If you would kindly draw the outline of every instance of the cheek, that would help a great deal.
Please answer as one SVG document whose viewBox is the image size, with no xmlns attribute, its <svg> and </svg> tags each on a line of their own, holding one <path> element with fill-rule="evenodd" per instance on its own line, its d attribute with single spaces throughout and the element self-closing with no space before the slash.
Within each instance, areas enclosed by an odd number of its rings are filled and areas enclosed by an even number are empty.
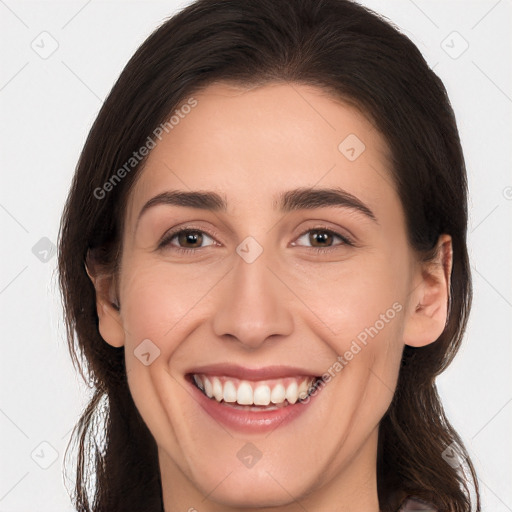
<svg viewBox="0 0 512 512">
<path fill-rule="evenodd" d="M 363 344 L 371 339 L 394 339 L 401 331 L 403 323 L 403 308 L 406 292 L 406 279 L 403 272 L 383 257 L 373 258 L 368 257 L 324 268 L 313 268 L 305 269 L 299 274 L 289 277 L 289 281 L 294 283 L 294 290 L 298 297 L 304 297 L 304 306 L 313 312 L 323 326 L 323 336 L 330 340 L 332 347 L 339 354 L 348 349 L 352 340 L 358 340 Z"/>
<path fill-rule="evenodd" d="M 172 342 L 174 333 L 182 328 L 186 321 L 194 317 L 215 281 L 215 276 L 203 271 L 183 265 L 172 268 L 164 262 L 150 262 L 141 265 L 133 266 L 131 270 L 126 272 L 127 276 L 121 290 L 122 312 L 123 324 L 127 334 L 127 345 L 133 346 L 148 338 L 158 345 L 165 346 L 166 352 L 173 349 Z"/>
<path fill-rule="evenodd" d="M 130 388 L 140 411 L 150 411 L 148 399 L 153 403 L 154 410 L 151 414 L 160 409 L 158 402 L 160 396 L 165 393 L 156 376 L 163 375 L 167 386 L 169 385 L 169 372 L 174 372 L 172 363 L 180 360 L 180 348 L 197 326 L 210 319 L 215 312 L 215 308 L 212 304 L 214 284 L 222 278 L 222 268 L 219 264 L 214 272 L 205 267 L 184 265 L 175 265 L 171 267 L 168 263 L 160 261 L 134 261 L 125 267 L 124 280 L 121 287 L 122 321 L 126 335 L 125 342 L 125 361 Z M 189 364 L 191 356 L 189 352 L 186 358 Z"/>
<path fill-rule="evenodd" d="M 329 381 L 328 386 L 332 386 L 343 394 L 345 406 L 352 411 L 350 423 L 361 425 L 376 425 L 389 406 L 396 384 L 403 347 L 404 305 L 406 294 L 406 274 L 400 270 L 401 262 L 395 262 L 384 255 L 358 259 L 354 264 L 336 265 L 315 274 L 312 269 L 302 275 L 315 276 L 301 280 L 295 275 L 296 290 L 299 297 L 306 297 L 305 305 L 321 320 L 309 323 L 309 327 L 319 325 L 314 331 L 316 336 L 329 346 L 333 355 L 330 365 L 326 367 L 323 379 Z"/>
<path fill-rule="evenodd" d="M 341 272 L 334 272 L 330 275 L 326 274 L 317 279 L 317 286 L 310 288 L 308 306 L 318 314 L 325 326 L 317 333 L 336 355 L 322 377 L 326 384 L 336 397 L 336 406 L 332 406 L 324 413 L 330 416 L 343 434 L 339 441 L 340 459 L 350 459 L 352 447 L 360 446 L 372 430 L 376 427 L 390 405 L 396 386 L 403 346 L 402 339 L 404 316 L 405 278 L 387 261 L 376 262 Z M 340 437 L 335 427 L 329 433 L 332 440 Z"/>
<path fill-rule="evenodd" d="M 191 320 L 196 318 L 201 308 L 201 299 L 211 285 L 200 279 L 195 279 L 190 271 L 171 271 L 169 265 L 161 262 L 139 262 L 131 261 L 130 265 L 126 264 L 124 278 L 120 286 L 122 320 L 126 335 L 125 348 L 125 361 L 130 392 L 138 410 L 156 440 L 166 440 L 171 451 L 179 453 L 175 424 L 169 417 L 180 418 L 182 404 L 171 392 L 177 385 L 169 363 L 174 360 L 176 352 L 193 329 Z"/>
</svg>

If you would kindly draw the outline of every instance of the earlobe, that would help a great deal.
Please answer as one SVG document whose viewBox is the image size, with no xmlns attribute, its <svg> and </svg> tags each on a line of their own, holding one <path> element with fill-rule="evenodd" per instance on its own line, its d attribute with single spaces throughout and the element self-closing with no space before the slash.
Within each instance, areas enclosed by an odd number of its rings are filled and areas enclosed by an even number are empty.
<svg viewBox="0 0 512 512">
<path fill-rule="evenodd" d="M 409 346 L 418 347 L 427 345 L 437 340 L 444 330 L 448 317 L 450 302 L 450 285 L 453 255 L 451 236 L 444 234 L 439 237 L 436 249 L 436 255 L 433 261 L 418 264 L 418 270 L 414 288 L 409 301 L 409 311 L 404 329 L 404 343 Z"/>
<path fill-rule="evenodd" d="M 106 274 L 100 274 L 91 266 L 90 261 L 85 266 L 86 271 L 94 286 L 96 294 L 96 308 L 99 321 L 98 326 L 99 332 L 102 338 L 109 344 L 115 347 L 119 347 L 124 346 L 125 341 L 124 330 L 120 313 L 120 308 L 115 291 L 115 282 L 113 276 Z"/>
</svg>

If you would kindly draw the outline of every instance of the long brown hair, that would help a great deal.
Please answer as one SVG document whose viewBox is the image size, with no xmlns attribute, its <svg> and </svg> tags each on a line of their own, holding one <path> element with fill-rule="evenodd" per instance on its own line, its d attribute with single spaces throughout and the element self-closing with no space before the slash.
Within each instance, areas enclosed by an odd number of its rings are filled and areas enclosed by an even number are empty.
<svg viewBox="0 0 512 512">
<path fill-rule="evenodd" d="M 316 86 L 359 106 L 387 140 L 393 156 L 392 176 L 404 208 L 410 245 L 427 261 L 441 233 L 450 233 L 454 245 L 449 314 L 444 332 L 436 342 L 422 348 L 405 347 L 395 396 L 380 424 L 377 472 L 380 507 L 383 512 L 395 512 L 406 495 L 414 495 L 432 502 L 440 511 L 470 512 L 472 487 L 476 496 L 476 511 L 480 510 L 476 475 L 462 442 L 445 416 L 434 380 L 449 364 L 460 346 L 470 308 L 472 291 L 466 243 L 467 215 L 467 188 L 465 166 L 454 115 L 441 80 L 431 71 L 415 45 L 392 25 L 364 7 L 347 0 L 198 0 L 164 23 L 142 45 L 127 64 L 99 112 L 80 157 L 63 214 L 59 242 L 59 269 L 71 357 L 94 394 L 75 428 L 69 447 L 78 442 L 77 474 L 73 500 L 78 511 L 163 511 L 156 444 L 134 404 L 127 383 L 123 348 L 113 348 L 99 336 L 94 287 L 85 270 L 86 258 L 110 272 L 117 272 L 127 197 L 144 164 L 144 159 L 105 190 L 104 185 L 119 170 L 186 98 L 217 80 L 250 86 L 275 82 L 298 83 Z M 456 451 L 463 463 L 459 468 L 445 461 L 446 449 Z M 95 481 L 94 494 L 89 490 L 89 482 Z"/>
</svg>

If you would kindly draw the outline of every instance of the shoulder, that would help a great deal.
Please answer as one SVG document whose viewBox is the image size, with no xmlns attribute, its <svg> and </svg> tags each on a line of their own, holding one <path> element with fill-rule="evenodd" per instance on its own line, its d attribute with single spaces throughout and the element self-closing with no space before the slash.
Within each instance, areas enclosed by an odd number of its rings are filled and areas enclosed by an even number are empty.
<svg viewBox="0 0 512 512">
<path fill-rule="evenodd" d="M 428 503 L 418 498 L 412 497 L 406 499 L 402 505 L 398 512 L 437 512 L 437 509 Z"/>
</svg>

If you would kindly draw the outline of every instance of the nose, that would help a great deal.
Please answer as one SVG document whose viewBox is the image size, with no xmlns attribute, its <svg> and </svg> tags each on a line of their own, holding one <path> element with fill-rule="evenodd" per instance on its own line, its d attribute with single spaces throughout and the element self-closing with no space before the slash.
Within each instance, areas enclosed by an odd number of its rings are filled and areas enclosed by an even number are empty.
<svg viewBox="0 0 512 512">
<path fill-rule="evenodd" d="M 247 349 L 253 350 L 258 348 L 271 338 L 290 335 L 293 329 L 293 318 L 289 307 L 292 295 L 280 279 L 276 275 L 276 270 L 268 268 L 266 252 L 265 250 L 253 263 L 248 263 L 237 255 L 232 271 L 227 274 L 222 291 L 218 299 L 217 307 L 213 321 L 213 330 L 217 336 L 237 341 Z"/>
</svg>

